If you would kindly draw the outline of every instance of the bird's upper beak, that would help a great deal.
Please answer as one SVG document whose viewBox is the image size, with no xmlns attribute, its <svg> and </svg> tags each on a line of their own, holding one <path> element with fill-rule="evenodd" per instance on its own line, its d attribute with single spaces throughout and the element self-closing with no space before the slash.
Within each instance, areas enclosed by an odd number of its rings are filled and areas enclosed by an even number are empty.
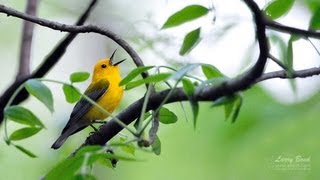
<svg viewBox="0 0 320 180">
<path fill-rule="evenodd" d="M 112 65 L 113 65 L 113 59 L 115 54 L 117 50 L 116 48 L 115 50 L 112 54 L 110 58 L 109 64 Z"/>
<path fill-rule="evenodd" d="M 115 54 L 117 50 L 116 48 L 115 50 L 112 54 L 110 58 L 109 64 L 113 66 L 117 66 L 118 65 L 124 61 L 127 59 L 124 59 L 114 64 L 113 63 L 113 59 Z"/>
</svg>

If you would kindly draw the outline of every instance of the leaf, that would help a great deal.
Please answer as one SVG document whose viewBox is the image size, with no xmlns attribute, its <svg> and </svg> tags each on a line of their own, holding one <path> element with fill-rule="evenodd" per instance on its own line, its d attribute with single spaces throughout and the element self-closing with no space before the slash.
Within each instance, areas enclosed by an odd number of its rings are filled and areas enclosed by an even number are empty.
<svg viewBox="0 0 320 180">
<path fill-rule="evenodd" d="M 127 83 L 125 89 L 128 90 L 139 86 L 146 83 L 155 83 L 166 80 L 167 79 L 172 75 L 169 73 L 161 73 L 159 74 L 151 75 L 144 79 L 139 79 L 141 80 L 134 81 Z"/>
<path fill-rule="evenodd" d="M 74 157 L 70 157 L 64 160 L 58 164 L 46 175 L 44 179 L 49 180 L 58 180 L 56 179 L 63 180 L 68 180 L 72 178 L 80 168 L 82 166 L 84 158 L 84 156 L 72 156 Z"/>
<path fill-rule="evenodd" d="M 272 19 L 276 19 L 280 17 L 285 15 L 285 14 L 289 12 L 293 5 L 295 1 L 296 0 L 274 0 L 270 2 L 264 10 L 264 11 L 268 17 L 269 16 Z"/>
<path fill-rule="evenodd" d="M 10 135 L 9 139 L 13 141 L 21 140 L 32 136 L 38 133 L 42 128 L 28 127 L 24 128 L 22 128 L 15 131 Z"/>
<path fill-rule="evenodd" d="M 88 174 L 79 174 L 75 175 L 72 179 L 73 180 L 96 180 L 96 177 L 92 176 L 94 175 Z"/>
<path fill-rule="evenodd" d="M 193 100 L 191 101 L 190 102 L 193 114 L 193 123 L 194 121 L 193 125 L 194 123 L 194 128 L 196 128 L 197 119 L 199 112 L 199 103 L 197 101 Z"/>
<path fill-rule="evenodd" d="M 76 154 L 76 156 L 80 156 L 85 154 L 86 153 L 90 153 L 98 151 L 102 149 L 104 147 L 97 145 L 88 145 L 90 146 L 85 146 L 80 148 Z"/>
<path fill-rule="evenodd" d="M 180 49 L 179 54 L 182 56 L 187 54 L 199 43 L 201 39 L 200 38 L 200 33 L 201 29 L 200 27 L 188 33 L 184 38 L 183 43 Z"/>
<path fill-rule="evenodd" d="M 73 86 L 69 85 L 63 85 L 63 91 L 67 102 L 70 103 L 74 103 L 78 101 L 81 97 L 81 95 Z"/>
<path fill-rule="evenodd" d="M 309 23 L 309 29 L 316 30 L 320 29 L 320 7 L 317 8 L 317 9 L 313 14 Z"/>
<path fill-rule="evenodd" d="M 177 12 L 170 16 L 164 24 L 161 29 L 164 29 L 174 27 L 182 24 L 196 19 L 205 15 L 209 12 L 209 9 L 203 6 L 199 5 L 190 5 Z"/>
<path fill-rule="evenodd" d="M 155 66 L 142 66 L 144 67 L 139 67 L 133 70 L 124 78 L 123 78 L 119 84 L 119 86 L 121 86 L 125 85 L 131 81 L 139 75 L 144 72 L 154 67 Z"/>
<path fill-rule="evenodd" d="M 120 146 L 123 151 L 129 154 L 134 155 L 135 155 L 135 145 L 134 147 L 133 143 L 128 143 L 123 146 Z"/>
<path fill-rule="evenodd" d="M 201 65 L 203 74 L 205 75 L 207 79 L 217 78 L 221 77 L 225 77 L 224 76 L 217 68 L 212 65 L 208 64 L 203 64 Z"/>
<path fill-rule="evenodd" d="M 70 77 L 70 81 L 73 83 L 86 81 L 90 76 L 90 73 L 86 72 L 75 72 L 71 74 Z"/>
<path fill-rule="evenodd" d="M 45 127 L 39 119 L 29 110 L 20 106 L 11 106 L 7 108 L 6 107 L 5 112 L 4 111 L 6 117 L 11 120 L 21 124 L 25 124 L 33 127 L 36 126 Z"/>
<path fill-rule="evenodd" d="M 287 73 L 289 77 L 292 77 L 293 75 L 294 70 L 293 67 L 293 44 L 294 38 L 295 37 L 291 36 L 288 42 L 287 53 L 286 58 L 284 62 L 284 63 L 287 68 Z M 289 79 L 289 82 L 292 89 L 295 94 L 297 91 L 297 89 L 296 84 L 294 79 Z"/>
<path fill-rule="evenodd" d="M 189 64 L 187 65 L 186 65 L 170 76 L 168 79 L 172 79 L 179 80 L 189 72 L 201 64 Z"/>
<path fill-rule="evenodd" d="M 239 114 L 241 106 L 242 106 L 243 99 L 241 95 L 237 95 L 237 97 L 234 103 L 234 107 L 235 105 L 231 121 L 233 123 L 235 122 Z"/>
<path fill-rule="evenodd" d="M 25 154 L 32 158 L 36 158 L 37 156 L 33 153 L 30 151 L 19 145 L 12 144 L 16 147 L 16 148 Z"/>
<path fill-rule="evenodd" d="M 166 108 L 162 107 L 159 112 L 159 121 L 164 124 L 171 124 L 177 122 L 177 117 L 173 112 Z"/>
<path fill-rule="evenodd" d="M 189 79 L 185 78 L 183 79 L 182 80 L 183 88 L 184 90 L 188 96 L 192 96 L 193 92 L 194 94 L 195 89 L 194 85 Z"/>
<path fill-rule="evenodd" d="M 229 119 L 230 116 L 233 110 L 234 105 L 234 101 L 232 101 L 224 105 L 225 112 L 225 116 L 226 120 Z"/>
<path fill-rule="evenodd" d="M 225 105 L 232 102 L 232 100 L 233 102 L 235 97 L 233 95 L 231 96 L 224 96 L 220 98 L 215 101 L 214 102 L 211 107 L 217 107 L 215 106 Z"/>
<path fill-rule="evenodd" d="M 40 81 L 39 80 L 31 79 L 27 81 L 26 80 L 25 86 L 26 90 L 32 95 L 35 97 L 40 101 L 52 112 L 54 111 L 53 102 L 53 97 L 51 92 L 49 88 Z"/>
<path fill-rule="evenodd" d="M 188 99 L 190 103 L 192 109 L 193 117 L 194 128 L 196 128 L 196 122 L 199 110 L 199 106 L 198 102 L 194 100 L 193 96 L 192 96 L 195 90 L 193 83 L 188 79 L 182 79 L 183 86 L 184 90 L 188 96 Z"/>
<path fill-rule="evenodd" d="M 230 118 L 231 116 L 231 121 L 233 124 L 238 116 L 240 109 L 241 108 L 243 99 L 241 95 L 240 94 L 236 94 L 234 95 L 228 96 L 224 98 L 219 98 L 221 99 L 219 103 L 219 100 L 217 105 L 224 105 L 225 112 L 225 116 L 226 120 Z"/>
<path fill-rule="evenodd" d="M 153 143 L 152 144 L 152 150 L 156 155 L 160 155 L 161 153 L 161 142 L 158 136 L 156 135 Z"/>
</svg>

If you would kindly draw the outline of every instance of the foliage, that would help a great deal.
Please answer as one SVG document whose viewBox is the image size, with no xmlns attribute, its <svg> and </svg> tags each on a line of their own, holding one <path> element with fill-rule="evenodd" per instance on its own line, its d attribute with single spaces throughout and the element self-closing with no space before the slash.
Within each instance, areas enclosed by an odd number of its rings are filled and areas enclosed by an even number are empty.
<svg viewBox="0 0 320 180">
<path fill-rule="evenodd" d="M 136 156 L 136 149 L 143 150 L 152 152 L 157 155 L 161 154 L 162 145 L 157 131 L 158 125 L 150 125 L 152 122 L 156 124 L 160 122 L 162 126 L 168 126 L 177 123 L 179 118 L 174 111 L 164 106 L 174 91 L 179 90 L 185 92 L 185 100 L 187 97 L 191 107 L 193 118 L 193 125 L 196 130 L 197 127 L 200 108 L 199 101 L 195 98 L 196 93 L 201 92 L 203 88 L 214 87 L 223 83 L 230 79 L 217 68 L 210 64 L 192 63 L 186 64 L 176 69 L 171 67 L 157 66 L 147 66 L 137 67 L 127 74 L 118 85 L 124 86 L 126 91 L 134 89 L 142 85 L 150 84 L 144 97 L 141 112 L 134 125 L 135 130 L 131 130 L 128 126 L 127 129 L 131 136 L 120 137 L 113 142 L 103 146 L 87 146 L 83 147 L 70 157 L 62 161 L 47 173 L 45 179 L 97 179 L 91 173 L 94 164 L 100 164 L 110 168 L 115 168 L 118 161 L 138 161 L 131 156 Z M 5 124 L 5 142 L 9 145 L 13 146 L 30 157 L 34 158 L 38 156 L 24 147 L 16 144 L 16 141 L 24 140 L 35 135 L 45 128 L 44 123 L 30 110 L 19 105 L 10 105 L 15 96 L 13 96 L 6 107 L 4 112 L 5 116 L 5 121 L 11 121 L 24 126 L 14 131 L 9 136 Z M 21 87 L 17 89 L 15 95 L 24 88 L 33 96 L 43 104 L 50 112 L 54 112 L 54 102 L 51 90 L 42 82 L 52 82 L 60 84 L 64 93 L 66 102 L 71 103 L 75 103 L 81 98 L 88 98 L 75 87 L 75 83 L 79 83 L 87 80 L 91 75 L 86 72 L 75 72 L 70 75 L 68 83 L 53 80 L 43 79 L 31 79 L 25 82 Z M 294 73 L 294 42 L 303 38 L 292 33 L 287 41 L 277 35 L 270 33 L 269 36 L 271 48 L 277 46 L 280 51 L 279 56 L 278 65 L 285 70 L 289 77 L 293 77 Z M 198 5 L 190 5 L 171 15 L 163 24 L 162 29 L 177 27 L 207 15 L 213 9 Z M 230 120 L 232 124 L 237 120 L 245 98 L 241 92 L 228 93 L 228 94 L 211 103 L 211 108 L 218 109 L 219 106 L 223 106 L 224 115 L 226 120 Z M 273 0 L 268 3 L 264 9 L 264 13 L 272 20 L 278 19 L 287 15 L 295 4 L 295 0 Z M 198 44 L 205 37 L 201 37 L 201 27 L 191 30 L 185 36 L 180 48 L 179 55 L 184 56 L 191 52 Z M 164 99 L 161 100 L 160 106 L 151 111 L 147 108 L 150 104 L 149 100 L 153 93 L 162 88 L 164 84 L 169 86 L 168 92 Z M 314 12 L 309 21 L 309 30 L 317 30 L 320 28 L 319 20 L 320 16 L 320 6 L 311 5 Z M 204 75 L 200 78 L 195 76 L 193 72 L 201 70 Z M 138 78 L 143 72 L 148 72 L 149 76 L 145 78 Z M 293 91 L 297 91 L 294 80 L 290 80 Z M 145 130 L 149 128 L 149 139 L 145 137 Z M 101 109 L 104 109 L 95 103 L 91 104 Z M 118 121 L 119 125 L 125 126 Z"/>
</svg>

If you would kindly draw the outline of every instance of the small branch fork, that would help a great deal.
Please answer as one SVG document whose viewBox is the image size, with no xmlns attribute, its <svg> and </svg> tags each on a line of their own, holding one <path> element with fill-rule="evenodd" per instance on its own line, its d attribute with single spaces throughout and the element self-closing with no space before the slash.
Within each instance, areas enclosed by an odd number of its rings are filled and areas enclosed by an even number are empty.
<svg viewBox="0 0 320 180">
<path fill-rule="evenodd" d="M 286 71 L 277 71 L 263 74 L 267 60 L 269 56 L 269 50 L 267 38 L 265 32 L 267 28 L 278 31 L 293 34 L 300 35 L 304 37 L 311 37 L 320 39 L 320 33 L 312 31 L 308 31 L 282 25 L 273 21 L 267 20 L 257 5 L 253 0 L 243 0 L 253 14 L 254 22 L 256 26 L 256 37 L 258 41 L 260 53 L 257 61 L 253 67 L 238 77 L 227 81 L 215 87 L 205 87 L 193 95 L 196 101 L 213 101 L 223 96 L 225 96 L 248 89 L 253 85 L 262 81 L 275 78 L 304 78 L 320 74 L 320 67 L 317 67 L 293 72 L 292 76 L 288 77 Z M 82 26 L 80 25 L 73 26 L 51 21 L 28 15 L 2 5 L 0 5 L 0 13 L 2 13 L 29 21 L 55 30 L 70 32 L 70 34 L 75 33 L 96 33 L 110 38 L 124 48 L 138 66 L 143 66 L 142 60 L 129 44 L 116 34 L 110 30 L 91 25 Z M 90 135 L 86 140 L 82 146 L 89 145 L 103 145 L 106 143 L 123 129 L 113 118 L 106 124 L 101 126 L 98 131 Z M 124 124 L 128 125 L 129 124 L 139 117 L 144 100 L 144 98 L 141 98 L 119 113 L 116 117 L 121 120 Z M 157 109 L 170 90 L 170 89 L 159 92 L 154 92 L 150 95 L 146 110 L 147 111 Z M 172 93 L 166 103 L 170 103 L 189 100 L 183 89 L 177 87 Z M 142 76 L 147 78 L 147 73 Z"/>
</svg>

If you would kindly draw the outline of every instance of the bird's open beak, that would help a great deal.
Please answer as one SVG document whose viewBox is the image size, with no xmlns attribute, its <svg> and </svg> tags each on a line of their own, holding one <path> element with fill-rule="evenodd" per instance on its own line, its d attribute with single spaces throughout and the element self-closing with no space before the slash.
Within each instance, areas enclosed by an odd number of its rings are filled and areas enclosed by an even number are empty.
<svg viewBox="0 0 320 180">
<path fill-rule="evenodd" d="M 109 64 L 112 65 L 113 65 L 112 61 L 113 61 L 114 56 L 117 50 L 116 48 L 115 50 L 112 54 L 110 58 Z"/>
<path fill-rule="evenodd" d="M 117 66 L 118 65 L 127 59 L 122 59 L 124 60 L 121 60 L 113 65 L 113 66 Z"/>
</svg>

